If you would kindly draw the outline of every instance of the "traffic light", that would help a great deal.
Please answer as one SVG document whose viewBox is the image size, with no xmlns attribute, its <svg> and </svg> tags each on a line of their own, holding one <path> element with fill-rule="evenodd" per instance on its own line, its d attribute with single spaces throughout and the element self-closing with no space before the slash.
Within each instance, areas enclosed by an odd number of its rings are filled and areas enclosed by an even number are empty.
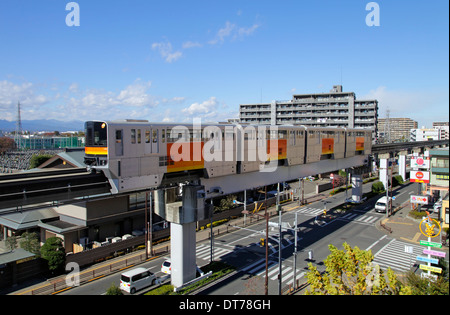
<svg viewBox="0 0 450 315">
<path fill-rule="evenodd" d="M 260 238 L 260 245 L 262 248 L 265 244 L 265 239 L 264 238 Z"/>
</svg>

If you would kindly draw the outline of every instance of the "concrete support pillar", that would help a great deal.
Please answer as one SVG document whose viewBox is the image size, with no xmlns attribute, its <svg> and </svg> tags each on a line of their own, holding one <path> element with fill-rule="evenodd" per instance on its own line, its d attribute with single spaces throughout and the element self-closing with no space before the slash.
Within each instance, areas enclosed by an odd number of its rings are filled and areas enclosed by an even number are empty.
<svg viewBox="0 0 450 315">
<path fill-rule="evenodd" d="M 155 214 L 156 214 L 161 217 L 161 218 L 166 219 L 166 191 L 162 189 L 160 189 L 154 191 L 155 205 Z"/>
<path fill-rule="evenodd" d="M 388 175 L 389 162 L 390 154 L 388 153 L 386 154 L 382 154 L 379 156 L 380 162 L 379 175 L 379 179 L 383 184 L 384 185 L 385 189 L 388 189 L 388 180 L 389 182 Z"/>
<path fill-rule="evenodd" d="M 406 178 L 406 154 L 402 154 L 404 153 L 402 151 L 399 155 L 399 160 L 398 158 L 399 164 L 398 168 L 399 166 L 398 172 L 399 170 L 399 176 L 400 174 L 405 182 Z"/>
<path fill-rule="evenodd" d="M 362 197 L 363 193 L 363 184 L 362 175 L 352 175 L 352 201 L 357 203 L 361 202 Z"/>
<path fill-rule="evenodd" d="M 196 221 L 203 219 L 205 212 L 204 187 L 197 185 L 184 185 L 182 195 L 182 202 L 166 203 L 166 220 L 171 222 L 171 282 L 174 287 L 179 287 L 195 278 L 196 274 Z"/>
<path fill-rule="evenodd" d="M 196 275 L 196 222 L 189 223 L 180 224 L 176 223 L 171 223 L 171 282 L 174 287 L 180 287 L 185 283 L 194 279 Z"/>
</svg>

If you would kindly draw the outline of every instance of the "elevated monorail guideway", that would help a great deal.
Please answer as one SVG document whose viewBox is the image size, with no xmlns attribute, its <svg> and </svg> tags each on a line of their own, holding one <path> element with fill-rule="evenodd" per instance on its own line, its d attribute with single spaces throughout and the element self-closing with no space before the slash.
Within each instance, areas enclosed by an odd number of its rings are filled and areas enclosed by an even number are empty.
<svg viewBox="0 0 450 315">
<path fill-rule="evenodd" d="M 178 288 L 195 277 L 195 221 L 210 217 L 212 213 L 205 204 L 205 200 L 218 196 L 298 178 L 367 164 L 371 153 L 371 142 L 372 134 L 370 130 L 343 128 L 320 128 L 300 126 L 282 126 L 211 124 L 203 125 L 195 120 L 193 124 L 175 124 L 153 123 L 143 120 L 124 120 L 120 121 L 89 121 L 85 123 L 86 133 L 85 162 L 90 169 L 103 172 L 111 185 L 111 193 L 117 194 L 141 190 L 155 190 L 155 199 L 156 213 L 171 222 L 172 284 Z M 182 202 L 166 205 L 163 187 L 187 179 L 191 182 L 183 187 Z"/>
<path fill-rule="evenodd" d="M 7 208 L 22 210 L 28 210 L 23 208 L 25 206 L 51 202 L 56 202 L 72 200 L 76 198 L 96 195 L 101 194 L 110 194 L 110 186 L 108 181 L 102 173 L 96 173 L 89 172 L 85 169 L 81 168 L 80 169 L 60 170 L 31 172 L 27 172 L 8 175 L 0 175 L 0 210 L 0 214 L 5 214 Z M 30 208 L 37 208 L 35 206 Z"/>
</svg>

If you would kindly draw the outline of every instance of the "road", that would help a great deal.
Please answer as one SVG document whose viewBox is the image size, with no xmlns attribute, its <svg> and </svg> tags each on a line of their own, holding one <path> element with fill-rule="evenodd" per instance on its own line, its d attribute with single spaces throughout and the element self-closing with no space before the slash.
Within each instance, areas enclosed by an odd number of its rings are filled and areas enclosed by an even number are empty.
<svg viewBox="0 0 450 315">
<path fill-rule="evenodd" d="M 357 246 L 362 249 L 370 249 L 375 256 L 374 262 L 379 264 L 383 268 L 390 267 L 398 271 L 410 270 L 410 256 L 404 253 L 404 243 L 387 236 L 376 228 L 375 224 L 386 215 L 373 211 L 376 198 L 357 207 L 352 211 L 320 226 L 314 223 L 316 216 L 323 211 L 323 202 L 317 202 L 304 207 L 287 206 L 283 207 L 291 210 L 282 215 L 282 221 L 294 226 L 295 212 L 298 217 L 298 226 L 301 231 L 298 237 L 298 247 L 297 264 L 294 271 L 293 259 L 294 245 L 294 238 L 291 232 L 282 232 L 282 288 L 293 282 L 294 272 L 301 283 L 306 282 L 307 263 L 310 262 L 317 266 L 319 271 L 326 270 L 323 261 L 329 254 L 328 244 L 332 244 L 341 249 L 344 242 L 349 243 L 352 247 Z M 264 294 L 264 284 L 265 268 L 264 249 L 259 247 L 258 242 L 264 230 L 264 224 L 260 223 L 251 227 L 255 232 L 244 230 L 223 236 L 215 240 L 216 247 L 226 247 L 231 245 L 244 251 L 254 253 L 255 257 L 251 259 L 246 257 L 238 267 L 239 271 L 236 275 L 226 281 L 203 292 L 203 294 L 231 295 L 252 294 Z M 268 274 L 269 278 L 268 291 L 270 295 L 278 294 L 278 244 L 279 234 L 277 229 L 270 232 L 270 258 Z M 396 191 L 394 205 L 397 206 L 408 200 L 410 195 L 417 190 L 415 185 L 409 184 Z M 344 194 L 340 194 L 327 199 L 329 209 L 341 203 L 344 198 Z M 234 260 L 223 255 L 221 259 L 233 264 Z M 418 246 L 414 246 L 414 253 L 421 251 Z M 310 250 L 313 254 L 312 260 L 308 259 Z M 278 217 L 271 220 L 273 222 L 278 222 Z M 395 256 L 394 260 L 388 259 Z"/>
<path fill-rule="evenodd" d="M 321 201 L 300 207 L 295 203 L 287 204 L 283 206 L 282 222 L 293 228 L 296 212 L 299 226 L 297 264 L 294 271 L 293 261 L 294 241 L 293 231 L 284 231 L 281 236 L 282 248 L 282 288 L 293 282 L 294 272 L 301 283 L 306 281 L 305 274 L 308 262 L 315 264 L 320 271 L 326 269 L 322 262 L 329 254 L 328 245 L 332 244 L 341 249 L 344 242 L 349 243 L 352 247 L 357 246 L 362 249 L 371 249 L 374 254 L 379 253 L 379 260 L 384 259 L 382 252 L 395 245 L 392 240 L 374 226 L 385 214 L 376 213 L 373 208 L 376 198 L 359 206 L 349 212 L 326 222 L 321 222 L 315 218 L 322 213 L 325 206 L 329 209 L 342 203 L 345 198 L 345 193 L 340 193 L 335 196 L 327 198 L 325 203 Z M 235 275 L 203 292 L 202 294 L 225 295 L 250 294 L 264 294 L 265 256 L 265 247 L 261 247 L 259 243 L 261 238 L 265 238 L 265 221 L 260 222 L 234 232 L 222 235 L 214 238 L 214 260 L 222 260 L 236 267 L 238 271 Z M 278 228 L 269 228 L 269 294 L 278 294 L 278 267 L 279 233 Z M 120 272 L 96 280 L 75 288 L 59 293 L 74 295 L 103 295 L 113 283 L 118 286 L 120 282 Z M 196 248 L 197 265 L 202 266 L 210 262 L 211 257 L 210 240 L 197 243 Z M 398 205 L 409 199 L 410 194 L 418 190 L 412 183 L 404 186 L 395 192 L 396 198 L 394 206 Z M 160 270 L 161 265 L 165 258 L 161 257 L 139 265 L 148 268 L 158 276 L 163 276 Z M 363 186 L 364 191 L 368 191 L 372 187 L 370 183 Z M 278 216 L 271 218 L 272 223 L 278 223 Z M 389 262 L 382 260 L 383 266 L 389 266 Z M 313 254 L 312 260 L 308 260 L 311 249 Z"/>
</svg>

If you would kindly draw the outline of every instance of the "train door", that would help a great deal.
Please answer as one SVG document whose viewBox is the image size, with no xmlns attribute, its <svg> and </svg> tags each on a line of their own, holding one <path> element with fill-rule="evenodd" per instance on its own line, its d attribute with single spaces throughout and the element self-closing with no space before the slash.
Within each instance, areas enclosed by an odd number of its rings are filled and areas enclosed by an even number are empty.
<svg viewBox="0 0 450 315">
<path fill-rule="evenodd" d="M 123 154 L 123 129 L 120 129 L 115 131 L 116 136 L 115 143 L 115 148 L 116 156 L 122 156 Z"/>
</svg>

